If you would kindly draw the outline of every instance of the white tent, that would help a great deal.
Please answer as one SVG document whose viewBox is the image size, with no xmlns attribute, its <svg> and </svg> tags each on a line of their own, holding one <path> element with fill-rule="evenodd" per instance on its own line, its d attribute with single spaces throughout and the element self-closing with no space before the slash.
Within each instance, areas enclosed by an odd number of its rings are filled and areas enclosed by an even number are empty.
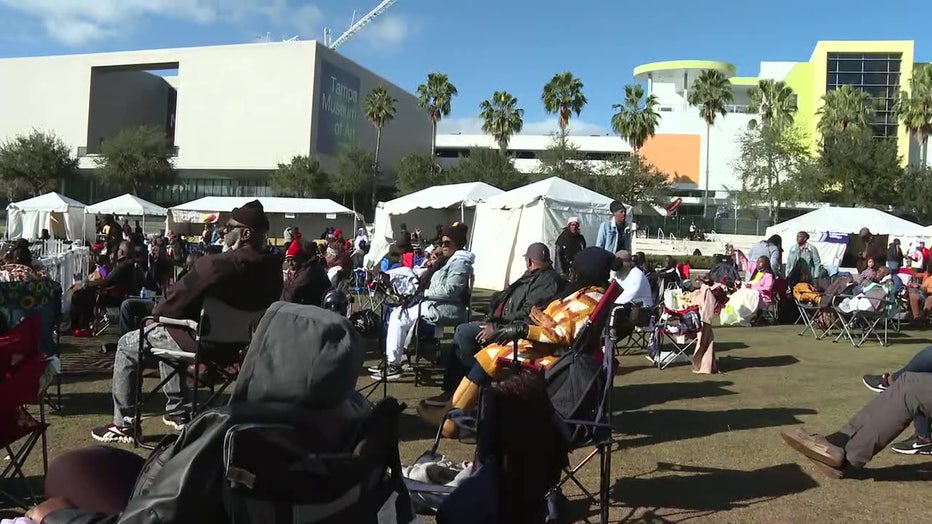
<svg viewBox="0 0 932 524">
<path fill-rule="evenodd" d="M 554 242 L 571 216 L 580 218 L 581 231 L 590 246 L 595 244 L 600 223 L 608 221 L 610 213 L 609 208 L 613 199 L 556 177 L 552 177 L 493 197 L 477 206 L 475 220 L 473 225 L 471 249 L 476 254 L 475 271 L 475 287 L 499 290 L 519 277 L 525 270 L 523 255 L 528 245 L 534 242 L 543 242 L 553 250 Z"/>
<path fill-rule="evenodd" d="M 7 221 L 7 238 L 14 239 L 18 238 L 33 239 L 40 237 L 42 230 L 47 229 L 53 238 L 72 240 L 81 239 L 86 239 L 85 228 L 86 224 L 84 210 L 86 206 L 82 203 L 55 192 L 51 192 L 19 202 L 10 203 L 7 207 L 8 214 Z"/>
<path fill-rule="evenodd" d="M 366 262 L 374 264 L 387 254 L 396 232 L 401 224 L 406 224 L 411 232 L 420 227 L 425 237 L 433 237 L 436 224 L 446 225 L 458 220 L 468 224 L 472 223 L 475 205 L 489 198 L 503 193 L 503 191 L 483 182 L 465 183 L 435 186 L 386 202 L 379 203 L 376 210 L 374 227 L 369 254 L 366 257 Z"/>
<path fill-rule="evenodd" d="M 345 237 L 349 238 L 353 236 L 355 224 L 362 218 L 353 211 L 329 199 L 270 197 L 213 197 L 206 197 L 170 208 L 166 228 L 187 236 L 200 234 L 202 225 L 206 222 L 215 222 L 224 223 L 233 209 L 253 200 L 259 200 L 270 221 L 270 237 L 277 238 L 281 235 L 286 227 L 297 226 L 305 234 L 305 238 L 317 238 L 326 227 L 342 228 Z"/>
<path fill-rule="evenodd" d="M 856 234 L 865 226 L 875 235 L 886 235 L 889 240 L 899 238 L 905 250 L 915 240 L 926 240 L 929 235 L 924 227 L 879 210 L 870 208 L 823 207 L 767 228 L 766 237 L 776 234 L 782 236 L 784 248 L 790 246 L 799 231 L 804 231 L 810 233 L 810 241 L 819 251 L 824 265 L 840 266 L 847 244 L 845 236 L 852 234 Z"/>
<path fill-rule="evenodd" d="M 99 215 L 99 214 L 129 217 L 141 217 L 143 231 L 147 231 L 146 222 L 146 217 L 149 216 L 167 217 L 167 209 L 147 201 L 131 194 L 125 194 L 87 207 L 85 207 L 85 213 L 91 215 Z"/>
</svg>

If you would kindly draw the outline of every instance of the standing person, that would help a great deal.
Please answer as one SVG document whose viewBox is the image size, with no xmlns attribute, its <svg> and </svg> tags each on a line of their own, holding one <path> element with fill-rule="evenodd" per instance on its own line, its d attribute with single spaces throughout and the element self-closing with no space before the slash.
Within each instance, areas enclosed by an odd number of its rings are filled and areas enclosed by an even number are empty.
<svg viewBox="0 0 932 524">
<path fill-rule="evenodd" d="M 775 234 L 766 239 L 755 243 L 748 251 L 747 259 L 754 261 L 763 256 L 768 258 L 770 263 L 769 265 L 772 270 L 774 275 L 779 276 L 783 275 L 782 268 L 782 237 Z M 746 280 L 750 281 L 751 275 L 749 272 L 746 276 Z"/>
<path fill-rule="evenodd" d="M 627 211 L 624 205 L 617 201 L 613 201 L 610 205 L 611 219 L 601 224 L 598 234 L 596 246 L 605 250 L 613 254 L 622 250 L 631 252 L 631 228 L 627 224 Z"/>
<path fill-rule="evenodd" d="M 813 279 L 817 277 L 822 264 L 819 253 L 815 246 L 808 244 L 809 234 L 804 231 L 799 231 L 796 236 L 796 243 L 790 247 L 788 254 L 786 268 L 786 275 L 790 286 L 803 282 L 812 283 Z"/>
<path fill-rule="evenodd" d="M 139 220 L 135 220 L 135 226 L 134 233 L 139 237 L 140 237 L 144 236 L 144 232 L 143 229 L 140 224 Z"/>
<path fill-rule="evenodd" d="M 895 239 L 888 245 L 887 258 L 887 266 L 890 270 L 891 274 L 895 276 L 898 273 L 903 261 L 904 257 L 901 247 L 900 239 Z"/>
<path fill-rule="evenodd" d="M 569 272 L 572 267 L 572 262 L 577 253 L 587 247 L 586 238 L 581 234 L 580 227 L 580 221 L 578 217 L 569 218 L 565 227 L 556 240 L 555 245 L 556 256 L 554 262 L 554 268 L 559 273 L 565 277 Z"/>
<path fill-rule="evenodd" d="M 926 264 L 924 252 L 924 241 L 919 241 L 909 254 L 910 268 L 913 269 L 913 273 L 919 273 L 924 271 L 926 267 Z"/>
<path fill-rule="evenodd" d="M 885 247 L 870 231 L 866 226 L 860 229 L 858 235 L 862 242 L 863 246 L 862 250 L 859 254 L 857 265 L 858 274 L 862 272 L 867 268 L 867 260 L 873 259 L 876 267 L 885 266 L 887 259 L 887 251 Z"/>
</svg>

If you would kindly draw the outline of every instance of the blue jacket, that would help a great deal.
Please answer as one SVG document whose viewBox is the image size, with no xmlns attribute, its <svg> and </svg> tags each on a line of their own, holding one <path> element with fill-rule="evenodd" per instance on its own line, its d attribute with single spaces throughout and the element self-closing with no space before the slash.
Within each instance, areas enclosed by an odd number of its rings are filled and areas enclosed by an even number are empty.
<svg viewBox="0 0 932 524">
<path fill-rule="evenodd" d="M 598 233 L 597 240 L 595 245 L 612 253 L 618 251 L 617 241 L 618 229 L 613 219 L 611 219 L 600 225 Z M 631 228 L 627 226 L 622 230 L 623 242 L 620 248 L 630 252 L 631 248 Z"/>
</svg>

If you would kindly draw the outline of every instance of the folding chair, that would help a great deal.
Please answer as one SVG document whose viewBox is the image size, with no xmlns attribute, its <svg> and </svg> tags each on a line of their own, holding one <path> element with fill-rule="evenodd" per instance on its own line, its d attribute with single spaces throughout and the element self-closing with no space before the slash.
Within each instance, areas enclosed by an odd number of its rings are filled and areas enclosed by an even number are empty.
<svg viewBox="0 0 932 524">
<path fill-rule="evenodd" d="M 649 359 L 661 370 L 685 356 L 687 360 L 686 352 L 695 347 L 698 341 L 698 336 L 701 329 L 701 323 L 698 306 L 692 306 L 684 310 L 674 311 L 662 305 L 663 313 L 660 321 L 656 326 L 654 335 L 658 341 L 656 355 L 647 355 Z M 665 340 L 671 343 L 674 349 L 665 353 L 662 349 Z"/>
<path fill-rule="evenodd" d="M 250 311 L 239 310 L 214 297 L 205 297 L 199 321 L 161 317 L 148 317 L 141 322 L 138 351 L 140 356 L 136 372 L 136 390 L 134 443 L 138 448 L 141 431 L 141 420 L 142 406 L 170 380 L 191 363 L 194 371 L 191 392 L 191 418 L 196 417 L 201 409 L 208 409 L 236 379 L 239 372 L 239 366 L 252 338 L 252 331 L 266 310 Z M 165 348 L 152 347 L 147 340 L 147 334 L 155 326 L 172 326 L 190 330 L 198 346 L 195 352 Z M 143 395 L 142 379 L 143 365 L 148 359 L 167 363 L 175 369 L 148 393 Z M 215 373 L 219 381 L 219 386 L 202 378 L 200 367 L 204 364 L 208 373 Z M 210 391 L 208 399 L 199 406 L 198 391 L 202 385 Z"/>
<path fill-rule="evenodd" d="M 869 310 L 854 309 L 853 311 L 846 311 L 840 307 L 843 299 L 854 299 L 858 297 L 850 295 L 837 295 L 833 301 L 833 308 L 837 318 L 836 322 L 840 325 L 841 329 L 832 342 L 837 342 L 843 337 L 847 338 L 854 347 L 860 348 L 867 339 L 873 336 L 883 346 L 888 346 L 888 327 L 891 317 L 890 310 L 897 304 L 886 298 L 878 300 L 866 297 L 860 297 L 870 301 L 873 308 Z M 877 332 L 879 326 L 883 327 L 882 334 Z"/>
<path fill-rule="evenodd" d="M 822 310 L 816 305 L 809 303 L 804 303 L 794 299 L 799 315 L 799 319 L 797 322 L 801 321 L 803 324 L 803 330 L 797 336 L 805 336 L 807 332 L 812 334 L 813 338 L 818 339 L 821 337 L 816 332 L 816 317 Z"/>
<path fill-rule="evenodd" d="M 422 359 L 428 359 L 432 364 L 436 364 L 436 358 L 439 354 L 440 346 L 444 332 L 444 328 L 456 324 L 447 322 L 433 323 L 426 322 L 423 318 L 421 308 L 422 303 L 418 303 L 418 318 L 412 331 L 411 339 L 414 344 L 414 349 L 412 365 L 414 372 L 414 384 L 417 388 L 420 384 L 433 385 L 429 379 L 438 368 L 434 365 L 422 365 Z M 466 320 L 471 319 L 471 301 L 474 275 L 469 274 L 466 287 L 464 299 L 466 307 Z M 425 344 L 432 344 L 437 351 L 431 355 L 423 353 Z"/>
<path fill-rule="evenodd" d="M 617 341 L 616 348 L 621 350 L 620 355 L 626 355 L 635 350 L 647 350 L 651 334 L 660 311 L 658 306 L 648 308 L 637 305 L 636 314 L 632 314 L 629 321 L 624 318 L 619 318 L 619 315 L 628 316 L 619 306 L 612 311 L 612 325 L 613 335 Z M 624 331 L 619 333 L 619 327 Z"/>
<path fill-rule="evenodd" d="M 0 500 L 5 500 L 25 509 L 37 502 L 35 494 L 24 472 L 25 463 L 36 445 L 41 442 L 43 475 L 47 470 L 48 463 L 47 440 L 44 401 L 44 390 L 47 385 L 43 379 L 49 364 L 47 359 L 40 349 L 41 331 L 41 321 L 38 314 L 33 314 L 23 320 L 8 333 L 0 337 L 0 447 L 6 456 L 6 463 L 0 470 L 0 481 L 18 479 L 25 490 L 25 499 L 11 492 L 0 489 Z M 30 414 L 25 405 L 33 402 L 38 405 L 39 417 L 38 421 Z"/>
</svg>

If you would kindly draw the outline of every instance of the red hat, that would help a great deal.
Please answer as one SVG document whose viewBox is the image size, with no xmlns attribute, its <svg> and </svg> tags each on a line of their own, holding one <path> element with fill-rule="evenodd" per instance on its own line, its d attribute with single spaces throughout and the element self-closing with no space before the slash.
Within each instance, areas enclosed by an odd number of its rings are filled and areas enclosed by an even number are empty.
<svg viewBox="0 0 932 524">
<path fill-rule="evenodd" d="M 341 238 L 342 238 L 343 234 L 341 229 L 335 229 L 333 233 L 334 237 Z"/>
<path fill-rule="evenodd" d="M 301 253 L 302 251 L 299 240 L 294 240 L 287 249 L 285 255 L 286 258 L 291 257 L 295 257 Z"/>
</svg>

